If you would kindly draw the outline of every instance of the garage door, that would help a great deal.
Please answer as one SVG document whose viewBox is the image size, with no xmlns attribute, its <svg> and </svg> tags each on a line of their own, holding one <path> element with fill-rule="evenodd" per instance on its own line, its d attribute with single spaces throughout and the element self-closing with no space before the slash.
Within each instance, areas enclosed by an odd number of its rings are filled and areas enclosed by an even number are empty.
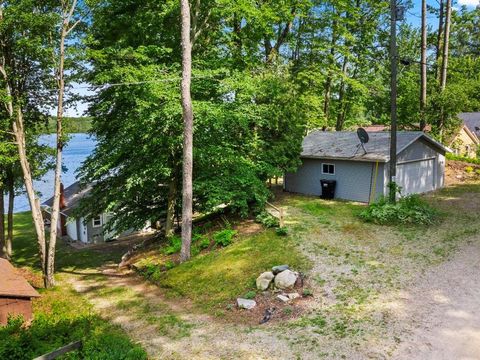
<svg viewBox="0 0 480 360">
<path fill-rule="evenodd" d="M 416 193 L 422 193 L 434 190 L 435 186 L 434 165 L 434 159 L 429 159 L 399 164 L 397 167 L 397 184 L 402 187 L 402 194 L 405 195 Z"/>
</svg>

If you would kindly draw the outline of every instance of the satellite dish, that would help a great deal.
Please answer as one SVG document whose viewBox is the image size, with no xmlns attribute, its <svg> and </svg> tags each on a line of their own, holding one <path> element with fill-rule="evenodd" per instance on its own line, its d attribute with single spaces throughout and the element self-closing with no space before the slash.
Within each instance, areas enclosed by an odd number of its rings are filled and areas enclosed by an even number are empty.
<svg viewBox="0 0 480 360">
<path fill-rule="evenodd" d="M 369 142 L 369 136 L 367 132 L 364 128 L 358 128 L 357 130 L 357 134 L 362 144 L 365 144 Z"/>
<path fill-rule="evenodd" d="M 369 142 L 369 136 L 367 132 L 364 128 L 358 128 L 357 131 L 357 135 L 360 141 L 360 143 L 357 147 L 357 152 L 360 145 L 363 149 L 365 154 L 367 154 L 367 152 L 364 145 L 365 144 Z"/>
</svg>

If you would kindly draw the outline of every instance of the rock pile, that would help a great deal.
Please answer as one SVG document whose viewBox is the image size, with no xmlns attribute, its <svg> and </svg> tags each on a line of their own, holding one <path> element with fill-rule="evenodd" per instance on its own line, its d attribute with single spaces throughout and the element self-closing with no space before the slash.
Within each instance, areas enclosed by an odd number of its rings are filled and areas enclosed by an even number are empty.
<svg viewBox="0 0 480 360">
<path fill-rule="evenodd" d="M 293 289 L 299 277 L 299 273 L 290 270 L 288 265 L 273 266 L 271 271 L 263 272 L 256 280 L 256 286 L 258 290 L 265 291 L 270 288 L 271 284 L 273 284 L 275 289 L 284 290 Z M 256 301 L 242 298 L 237 298 L 237 304 L 238 308 L 251 309 L 256 306 Z M 277 299 L 283 302 L 288 302 L 301 296 L 297 292 L 288 293 L 283 293 L 281 294 L 277 295 Z"/>
<path fill-rule="evenodd" d="M 278 266 L 274 266 L 270 272 L 264 272 L 258 277 L 256 281 L 257 289 L 263 291 L 267 290 L 272 282 L 273 281 L 275 288 L 283 290 L 286 289 L 293 288 L 296 282 L 299 275 L 298 273 L 290 270 L 288 265 L 282 265 Z"/>
</svg>

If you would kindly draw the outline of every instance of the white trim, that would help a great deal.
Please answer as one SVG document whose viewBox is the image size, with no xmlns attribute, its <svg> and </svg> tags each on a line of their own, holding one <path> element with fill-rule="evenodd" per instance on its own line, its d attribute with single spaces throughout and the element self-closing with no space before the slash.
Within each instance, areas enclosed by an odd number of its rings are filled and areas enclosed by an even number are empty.
<svg viewBox="0 0 480 360">
<path fill-rule="evenodd" d="M 92 219 L 92 227 L 95 228 L 102 227 L 103 223 L 103 217 L 104 216 L 101 215 L 97 216 L 93 218 Z M 96 225 L 94 221 L 99 219 L 100 220 L 100 224 Z"/>
<path fill-rule="evenodd" d="M 322 168 L 322 174 L 327 175 L 335 175 L 335 164 L 331 163 L 323 163 L 321 164 Z M 324 172 L 324 167 L 325 165 L 329 166 L 333 166 L 333 173 L 328 172 Z"/>
</svg>

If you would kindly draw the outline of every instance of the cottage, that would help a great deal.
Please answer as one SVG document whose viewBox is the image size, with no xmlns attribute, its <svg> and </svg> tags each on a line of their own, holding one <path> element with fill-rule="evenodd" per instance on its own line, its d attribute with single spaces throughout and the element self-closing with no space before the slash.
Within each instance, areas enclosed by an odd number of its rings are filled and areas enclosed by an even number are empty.
<svg viewBox="0 0 480 360">
<path fill-rule="evenodd" d="M 116 231 L 107 231 L 105 226 L 113 215 L 109 213 L 105 213 L 97 214 L 87 221 L 88 216 L 80 216 L 74 212 L 78 207 L 81 199 L 87 196 L 91 190 L 91 186 L 81 188 L 79 182 L 75 183 L 64 189 L 62 184 L 60 199 L 60 218 L 57 226 L 59 235 L 68 238 L 72 241 L 79 241 L 83 243 L 102 243 L 106 241 L 115 240 L 136 234 L 144 234 L 152 231 L 149 223 L 144 228 L 139 230 L 129 230 L 116 235 Z M 53 197 L 42 203 L 42 208 L 47 218 L 50 218 L 51 209 L 53 202 Z"/>
<path fill-rule="evenodd" d="M 390 138 L 389 132 L 378 132 L 370 133 L 370 141 L 366 144 L 364 151 L 355 132 L 333 132 L 313 131 L 303 139 L 301 158 L 302 164 L 295 173 L 286 173 L 284 181 L 284 190 L 291 192 L 320 196 L 322 193 L 321 180 L 336 180 L 335 198 L 337 198 L 367 203 L 384 195 L 388 194 Z M 397 133 L 397 169 L 396 182 L 402 189 L 403 194 L 423 193 L 444 187 L 445 153 L 449 150 L 441 144 L 422 132 L 416 132 L 402 131 Z"/>
<path fill-rule="evenodd" d="M 28 321 L 32 319 L 32 306 L 31 299 L 40 296 L 36 290 L 27 282 L 6 259 L 0 258 L 0 272 L 1 276 L 0 281 L 0 325 L 6 325 L 9 316 L 23 316 L 24 320 Z"/>
<path fill-rule="evenodd" d="M 461 125 L 449 142 L 449 146 L 451 147 L 455 154 L 472 158 L 477 157 L 477 153 L 480 147 L 480 112 L 472 112 L 468 113 L 460 113 L 458 116 L 462 122 Z"/>
</svg>

